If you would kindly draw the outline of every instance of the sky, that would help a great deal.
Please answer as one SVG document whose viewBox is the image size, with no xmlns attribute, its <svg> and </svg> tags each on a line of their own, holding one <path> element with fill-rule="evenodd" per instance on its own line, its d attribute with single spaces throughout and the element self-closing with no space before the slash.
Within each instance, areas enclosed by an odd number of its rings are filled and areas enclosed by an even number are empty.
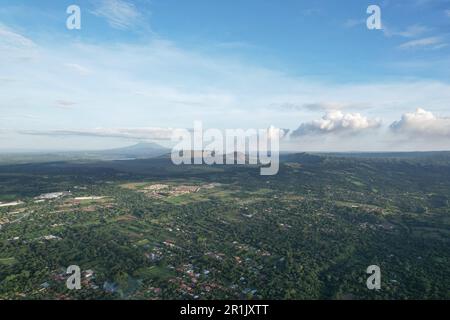
<svg viewBox="0 0 450 320">
<path fill-rule="evenodd" d="M 411 151 L 450 150 L 450 0 L 326 0 L 311 1 L 289 0 L 185 0 L 70 0 L 10 1 L 0 0 L 0 151 L 109 149 L 147 140 L 169 146 L 172 129 L 192 128 L 195 121 L 202 121 L 204 128 L 282 128 L 286 134 L 281 143 L 283 150 L 302 151 Z M 369 30 L 366 24 L 368 5 L 380 6 L 382 28 Z M 81 9 L 81 29 L 68 30 L 66 21 L 70 15 L 66 11 L 71 4 Z"/>
</svg>

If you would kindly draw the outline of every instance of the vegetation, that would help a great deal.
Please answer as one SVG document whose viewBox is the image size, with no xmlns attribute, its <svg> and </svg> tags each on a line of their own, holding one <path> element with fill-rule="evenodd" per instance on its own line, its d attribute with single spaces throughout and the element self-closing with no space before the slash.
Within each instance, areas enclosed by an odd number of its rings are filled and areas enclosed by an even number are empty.
<svg viewBox="0 0 450 320">
<path fill-rule="evenodd" d="M 311 155 L 307 154 L 285 155 L 278 176 L 259 176 L 259 169 L 245 166 L 173 166 L 167 158 L 93 162 L 79 161 L 0 165 L 0 202 L 24 201 L 17 204 L 0 208 L 0 299 L 333 299 L 450 299 L 450 157 L 447 152 L 425 156 L 421 154 L 408 156 L 386 155 Z M 382 274 L 382 289 L 373 291 L 366 288 L 366 267 L 379 264 Z M 67 290 L 66 285 L 66 268 L 77 264 L 83 272 L 81 290 Z M 40 194 L 71 191 L 59 196 L 36 199 Z"/>
</svg>

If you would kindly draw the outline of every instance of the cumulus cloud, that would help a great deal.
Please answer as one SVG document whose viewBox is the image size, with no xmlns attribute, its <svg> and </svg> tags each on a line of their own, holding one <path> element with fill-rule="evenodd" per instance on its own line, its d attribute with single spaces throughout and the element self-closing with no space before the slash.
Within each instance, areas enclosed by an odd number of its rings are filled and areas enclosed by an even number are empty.
<svg viewBox="0 0 450 320">
<path fill-rule="evenodd" d="M 415 112 L 407 113 L 403 114 L 401 120 L 392 123 L 390 127 L 394 132 L 426 137 L 432 136 L 441 137 L 450 137 L 450 117 L 438 117 L 431 112 L 425 110 L 419 107 Z"/>
<path fill-rule="evenodd" d="M 381 126 L 381 120 L 377 119 L 370 119 L 358 113 L 344 113 L 338 110 L 334 110 L 326 113 L 321 119 L 306 123 L 301 124 L 299 128 L 293 132 L 291 136 L 295 137 L 307 135 L 326 134 L 332 133 L 341 134 L 339 133 L 352 134 L 362 132 L 369 129 L 374 129 Z"/>
<path fill-rule="evenodd" d="M 60 136 L 79 136 L 92 137 L 115 138 L 143 140 L 170 140 L 175 129 L 169 128 L 147 127 L 140 128 L 100 128 L 88 130 L 54 130 L 46 131 L 24 130 L 18 132 L 26 135 L 47 136 L 55 137 Z"/>
<path fill-rule="evenodd" d="M 290 130 L 289 129 L 285 129 L 274 127 L 276 126 L 271 125 L 267 130 L 267 134 L 270 139 L 275 138 L 283 139 L 284 138 L 287 136 Z"/>
</svg>

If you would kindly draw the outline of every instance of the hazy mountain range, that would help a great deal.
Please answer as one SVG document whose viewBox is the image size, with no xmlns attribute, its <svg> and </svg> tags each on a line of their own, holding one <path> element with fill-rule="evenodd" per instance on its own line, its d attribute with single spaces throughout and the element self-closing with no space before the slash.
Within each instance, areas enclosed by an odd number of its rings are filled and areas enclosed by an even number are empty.
<svg viewBox="0 0 450 320">
<path fill-rule="evenodd" d="M 58 161 L 83 160 L 124 160 L 139 159 L 152 158 L 164 155 L 170 152 L 170 149 L 165 148 L 155 143 L 150 143 L 142 142 L 134 145 L 121 148 L 103 150 L 85 151 L 44 151 L 40 152 L 36 151 L 32 152 L 6 152 L 0 153 L 0 163 L 24 163 L 35 162 Z"/>
</svg>

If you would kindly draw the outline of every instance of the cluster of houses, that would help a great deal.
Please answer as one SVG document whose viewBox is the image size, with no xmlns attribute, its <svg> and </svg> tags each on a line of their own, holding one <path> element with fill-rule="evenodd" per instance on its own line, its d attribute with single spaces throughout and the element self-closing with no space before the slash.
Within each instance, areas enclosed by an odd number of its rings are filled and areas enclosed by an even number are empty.
<svg viewBox="0 0 450 320">
<path fill-rule="evenodd" d="M 81 272 L 81 279 L 80 281 L 82 289 L 91 289 L 96 290 L 100 288 L 94 281 L 96 279 L 94 270 L 89 269 Z M 48 281 L 41 284 L 41 288 L 48 289 L 52 287 L 52 283 L 64 283 L 64 285 L 70 276 L 63 267 L 59 270 L 54 270 L 51 276 L 51 281 Z"/>
<path fill-rule="evenodd" d="M 181 196 L 179 195 L 194 193 L 200 191 L 201 187 L 197 186 L 189 186 L 185 185 L 179 186 L 173 186 L 165 184 L 154 184 L 145 187 L 139 191 L 144 193 L 148 196 L 155 198 L 162 198 L 174 196 Z"/>
<path fill-rule="evenodd" d="M 64 191 L 62 192 L 55 192 L 42 194 L 34 198 L 36 200 L 51 200 L 71 195 L 71 192 L 69 191 Z"/>
<path fill-rule="evenodd" d="M 181 185 L 175 186 L 167 184 L 154 184 L 146 186 L 138 191 L 143 193 L 153 198 L 162 198 L 187 194 L 199 192 L 202 188 L 205 189 L 211 189 L 216 187 L 221 184 L 215 183 L 211 183 L 200 186 L 185 185 Z"/>
</svg>

